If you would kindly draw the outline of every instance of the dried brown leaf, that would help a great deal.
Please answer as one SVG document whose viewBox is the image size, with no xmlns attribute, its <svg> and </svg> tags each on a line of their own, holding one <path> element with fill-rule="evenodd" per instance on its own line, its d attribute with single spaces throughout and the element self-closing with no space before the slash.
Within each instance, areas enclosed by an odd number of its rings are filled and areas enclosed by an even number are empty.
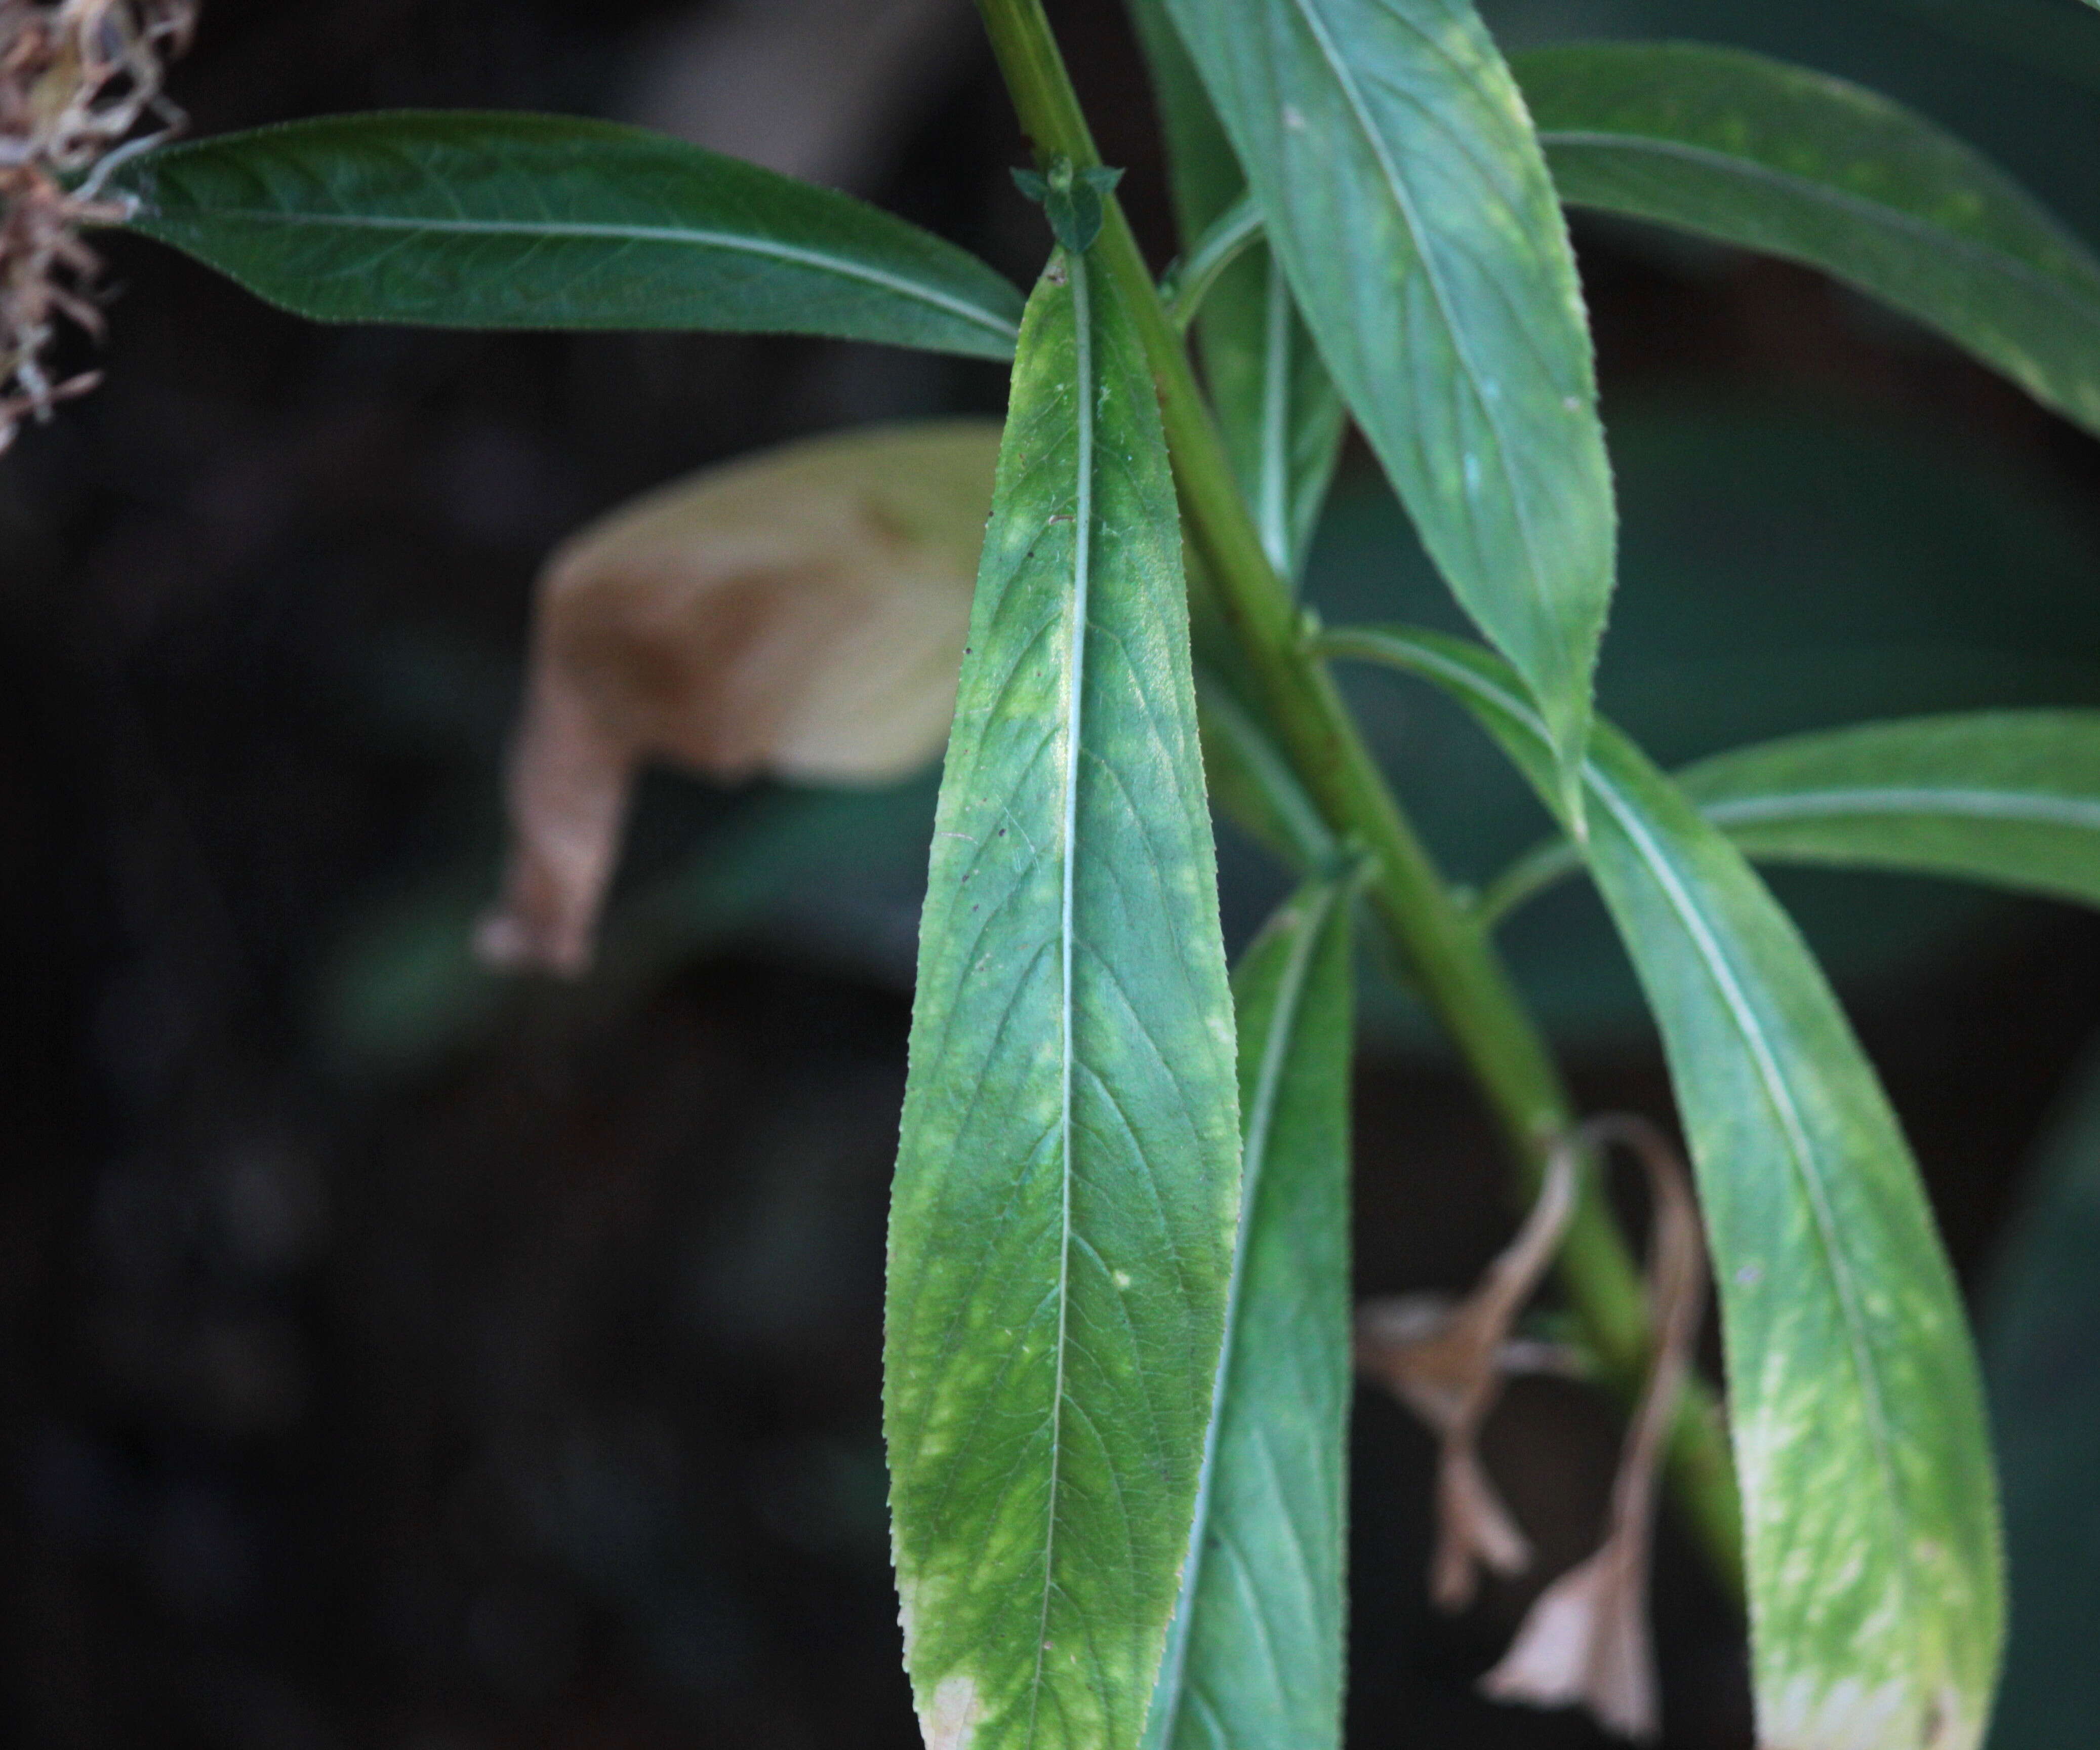
<svg viewBox="0 0 2100 1750">
<path fill-rule="evenodd" d="M 1637 1741 L 1652 1739 L 1660 1726 L 1653 1656 L 1647 1617 L 1648 1562 L 1657 1475 L 1664 1443 L 1685 1377 L 1705 1297 L 1704 1256 L 1697 1213 L 1683 1162 L 1657 1129 L 1639 1119 L 1611 1117 L 1582 1126 L 1573 1138 L 1583 1149 L 1620 1145 L 1638 1153 L 1648 1173 L 1654 1210 L 1649 1268 L 1649 1299 L 1657 1339 L 1656 1359 L 1625 1443 L 1613 1491 L 1608 1533 L 1597 1552 L 1555 1580 L 1535 1602 L 1506 1656 L 1482 1682 L 1482 1691 L 1498 1699 L 1546 1706 L 1583 1705 L 1607 1728 Z"/>
<path fill-rule="evenodd" d="M 995 422 L 949 421 L 871 428 L 786 446 L 696 475 L 636 501 L 583 531 L 555 554 L 541 576 L 524 718 L 513 748 L 509 793 L 513 842 L 505 895 L 477 938 L 491 961 L 575 972 L 587 965 L 596 915 L 615 862 L 627 796 L 639 765 L 654 758 L 725 780 L 762 775 L 824 783 L 876 783 L 905 776 L 939 752 L 949 727 L 999 436 Z"/>
<path fill-rule="evenodd" d="M 1411 1296 L 1364 1304 L 1357 1314 L 1356 1351 L 1359 1369 L 1377 1378 L 1413 1410 L 1439 1438 L 1438 1536 L 1430 1575 L 1432 1597 L 1445 1610 L 1462 1609 L 1474 1596 L 1480 1567 L 1505 1575 L 1522 1571 L 1531 1562 L 1531 1550 L 1480 1462 L 1478 1434 L 1500 1395 L 1510 1354 L 1510 1330 L 1554 1254 L 1573 1208 L 1577 1154 L 1564 1147 L 1554 1152 L 1538 1198 L 1518 1235 L 1490 1266 L 1473 1294 L 1455 1305 L 1435 1297 Z"/>
</svg>

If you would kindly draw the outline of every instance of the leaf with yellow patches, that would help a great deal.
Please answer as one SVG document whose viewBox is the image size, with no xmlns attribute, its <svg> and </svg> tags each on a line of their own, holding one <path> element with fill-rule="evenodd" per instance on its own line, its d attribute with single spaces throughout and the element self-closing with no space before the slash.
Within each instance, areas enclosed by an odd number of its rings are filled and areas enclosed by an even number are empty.
<svg viewBox="0 0 2100 1750">
<path fill-rule="evenodd" d="M 1176 499 L 1154 393 L 1132 316 L 1110 276 L 1061 250 L 1027 307 L 933 837 L 889 1235 L 884 1388 L 895 1562 L 909 1624 L 907 1661 L 927 1742 L 964 1750 L 1134 1750 L 1143 1729 L 1189 1541 L 1232 1275 L 1240 1169 L 1233 1013 L 1225 969 L 1196 713 Z"/>
</svg>

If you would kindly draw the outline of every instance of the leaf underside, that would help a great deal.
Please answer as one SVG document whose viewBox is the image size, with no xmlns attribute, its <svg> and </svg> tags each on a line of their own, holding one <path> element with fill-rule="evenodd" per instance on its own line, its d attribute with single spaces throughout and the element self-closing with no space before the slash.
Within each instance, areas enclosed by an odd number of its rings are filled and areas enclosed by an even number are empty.
<svg viewBox="0 0 2100 1750">
<path fill-rule="evenodd" d="M 1974 1750 L 1987 1719 L 2004 1629 L 1998 1528 L 1981 1397 L 1961 1305 L 1905 1142 L 1869 1065 L 1805 944 L 1736 849 L 1623 736 L 1599 723 L 1583 774 L 1590 794 L 1588 858 L 1658 1020 L 1696 1165 L 1723 1310 L 1732 1436 L 1743 1489 L 1759 1741 L 1789 1750 Z M 1390 662 L 1438 682 L 1472 710 L 1553 805 L 1555 777 L 1541 725 L 1505 666 L 1480 650 L 1432 634 L 1379 630 L 1335 634 L 1331 651 Z"/>
<path fill-rule="evenodd" d="M 933 837 L 891 1227 L 885 1379 L 894 1546 L 912 1686 L 930 1745 L 956 1750 L 1131 1750 L 1141 1731 L 1187 1546 L 1222 1335 L 1239 1198 L 1234 1040 L 1190 671 L 1176 510 L 1151 382 L 1131 320 L 1105 277 L 1061 252 L 1035 294 L 1025 321 Z"/>
<path fill-rule="evenodd" d="M 1181 1595 L 1146 1731 L 1147 1750 L 1334 1750 L 1339 1739 L 1343 1668 L 1347 1425 L 1352 1392 L 1348 1103 L 1353 1022 L 1350 883 L 1316 879 L 1299 890 L 1255 941 L 1235 974 L 1244 1132 L 1242 1229 L 1219 1393 Z"/>
<path fill-rule="evenodd" d="M 159 150 L 125 167 L 116 185 L 139 202 L 129 228 L 180 249 L 272 303 L 314 320 L 490 329 L 703 329 L 818 334 L 1001 359 L 1011 355 L 1021 300 L 1014 287 L 981 261 L 910 224 L 851 198 L 655 134 L 593 120 L 515 113 L 399 112 L 308 120 Z"/>
<path fill-rule="evenodd" d="M 1169 8 L 1250 179 L 1274 249 L 1328 367 L 1452 590 L 1489 639 L 1510 658 L 1540 704 L 1558 749 L 1571 758 L 1583 745 L 1596 652 L 1612 585 L 1616 527 L 1585 314 L 1555 193 L 1512 78 L 1468 0 L 1169 0 Z"/>
<path fill-rule="evenodd" d="M 1922 321 L 2087 429 L 2100 433 L 2100 263 L 2023 191 L 1981 156 L 1922 117 L 1859 86 L 1745 51 L 1689 43 L 1558 46 L 1512 59 L 1563 199 L 1571 204 L 1659 222 L 1818 267 Z"/>
</svg>

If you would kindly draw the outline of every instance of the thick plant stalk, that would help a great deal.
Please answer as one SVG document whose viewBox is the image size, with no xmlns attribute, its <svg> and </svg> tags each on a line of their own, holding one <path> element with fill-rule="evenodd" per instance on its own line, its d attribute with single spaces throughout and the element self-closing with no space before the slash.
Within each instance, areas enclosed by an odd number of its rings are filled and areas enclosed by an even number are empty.
<svg viewBox="0 0 2100 1750">
<path fill-rule="evenodd" d="M 1173 323 L 1158 295 L 1119 205 L 1110 193 L 1096 257 L 1132 309 L 1155 382 L 1185 517 L 1213 583 L 1212 603 L 1295 774 L 1335 834 L 1356 838 L 1374 860 L 1369 897 L 1405 955 L 1420 991 L 1458 1045 L 1535 1193 L 1557 1139 L 1575 1123 L 1572 1105 L 1542 1036 L 1526 1012 L 1484 930 L 1458 904 L 1382 776 L 1323 664 L 1308 652 L 1299 615 L 1266 555 Z M 1613 1218 L 1589 1177 L 1560 1260 L 1561 1275 L 1585 1336 L 1607 1377 L 1630 1399 L 1639 1391 L 1652 1357 L 1653 1334 L 1639 1273 Z M 978 0 L 981 11 L 1024 130 L 1045 160 L 1061 154 L 1082 170 L 1101 161 L 1039 0 Z M 1731 1460 L 1712 1392 L 1696 1382 L 1683 1394 L 1670 1443 L 1670 1478 L 1714 1571 L 1738 1599 L 1743 1592 L 1740 1504 Z"/>
</svg>

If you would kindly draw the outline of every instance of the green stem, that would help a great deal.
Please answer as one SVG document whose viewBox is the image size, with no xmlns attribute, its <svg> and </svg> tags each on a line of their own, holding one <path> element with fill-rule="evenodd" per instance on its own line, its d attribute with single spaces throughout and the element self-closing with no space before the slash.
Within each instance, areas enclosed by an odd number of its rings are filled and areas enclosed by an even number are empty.
<svg viewBox="0 0 2100 1750">
<path fill-rule="evenodd" d="M 1299 612 L 1268 558 L 1176 327 L 1162 302 L 1118 202 L 1108 197 L 1105 227 L 1092 252 L 1134 311 L 1154 375 L 1185 518 L 1212 580 L 1211 610 L 1230 636 L 1238 661 L 1296 776 L 1336 836 L 1357 839 L 1375 862 L 1370 898 L 1402 948 L 1422 995 L 1440 1017 L 1482 1089 L 1531 1189 L 1538 1187 L 1554 1139 L 1574 1123 L 1574 1111 L 1551 1056 L 1485 933 L 1458 904 L 1399 807 L 1324 665 L 1308 652 Z M 1586 1194 L 1560 1257 L 1560 1271 L 1585 1335 L 1607 1376 L 1630 1398 L 1644 1379 L 1652 1351 L 1652 1327 L 1639 1274 L 1592 1175 L 1585 1175 Z M 1039 0 L 978 0 L 990 38 L 1023 127 L 1045 162 L 1061 153 L 1081 169 L 1099 164 L 1099 155 Z M 1739 1496 L 1717 1406 L 1702 1382 L 1687 1390 L 1670 1443 L 1670 1475 L 1679 1499 L 1719 1576 L 1740 1600 L 1743 1585 Z"/>
</svg>

